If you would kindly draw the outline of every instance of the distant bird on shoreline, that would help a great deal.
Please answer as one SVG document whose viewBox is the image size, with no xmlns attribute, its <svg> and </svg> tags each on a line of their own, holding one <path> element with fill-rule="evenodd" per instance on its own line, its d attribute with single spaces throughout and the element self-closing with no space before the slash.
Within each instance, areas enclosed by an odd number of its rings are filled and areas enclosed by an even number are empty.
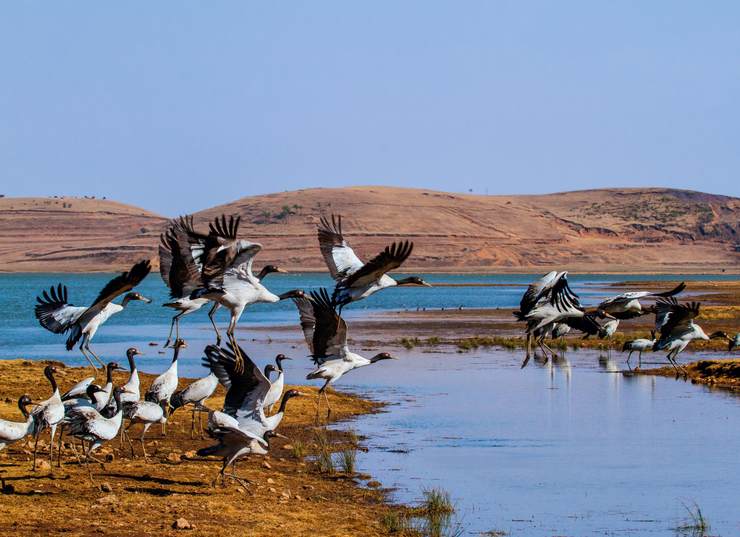
<svg viewBox="0 0 740 537">
<path fill-rule="evenodd" d="M 646 351 L 652 351 L 654 345 L 656 340 L 654 330 L 651 330 L 651 339 L 643 338 L 639 338 L 625 342 L 622 348 L 622 352 L 626 352 L 629 351 L 628 357 L 626 363 L 631 370 L 630 361 L 633 352 L 638 351 L 638 367 L 641 368 L 641 361 L 642 353 Z"/>
<path fill-rule="evenodd" d="M 148 303 L 152 301 L 137 292 L 129 292 L 140 283 L 150 273 L 151 265 L 147 259 L 134 265 L 129 271 L 125 272 L 109 281 L 89 307 L 79 307 L 69 303 L 67 287 L 60 283 L 56 288 L 52 286 L 49 292 L 44 291 L 42 296 L 38 296 L 35 308 L 35 315 L 41 326 L 54 333 L 59 334 L 70 331 L 66 344 L 67 351 L 71 350 L 81 338 L 80 351 L 93 368 L 97 368 L 90 356 L 91 354 L 102 368 L 105 364 L 91 348 L 90 344 L 98 329 L 110 316 L 120 312 L 134 299 Z M 116 297 L 128 291 L 120 305 L 112 302 Z"/>
<path fill-rule="evenodd" d="M 332 277 L 337 282 L 332 297 L 332 304 L 339 307 L 339 313 L 345 305 L 366 298 L 380 290 L 396 286 L 415 285 L 431 287 L 432 286 L 419 277 L 414 276 L 396 280 L 386 273 L 400 267 L 413 251 L 413 242 L 406 241 L 394 243 L 387 247 L 379 254 L 364 264 L 356 255 L 343 236 L 341 215 L 331 215 L 331 220 L 322 216 L 318 230 L 318 238 L 321 252 Z"/>
<path fill-rule="evenodd" d="M 717 331 L 710 335 L 710 339 L 719 338 L 726 339 L 728 342 L 728 352 L 732 352 L 736 348 L 740 348 L 740 333 L 736 333 L 734 337 L 729 336 L 726 332 L 722 331 Z"/>
<path fill-rule="evenodd" d="M 294 299 L 299 312 L 302 330 L 313 362 L 317 367 L 306 376 L 307 380 L 321 379 L 325 381 L 318 393 L 316 416 L 319 418 L 321 396 L 324 396 L 328 410 L 327 415 L 331 415 L 331 408 L 326 392 L 329 385 L 334 383 L 351 370 L 373 364 L 379 361 L 394 358 L 388 352 L 381 352 L 368 359 L 349 350 L 347 342 L 347 326 L 343 318 L 337 313 L 325 288 L 312 292 L 310 296 Z"/>
</svg>

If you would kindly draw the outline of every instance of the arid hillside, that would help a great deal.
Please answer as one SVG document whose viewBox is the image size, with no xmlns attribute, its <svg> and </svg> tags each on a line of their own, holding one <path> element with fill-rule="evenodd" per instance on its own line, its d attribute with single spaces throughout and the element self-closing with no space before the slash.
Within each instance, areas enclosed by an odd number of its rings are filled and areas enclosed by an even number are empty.
<svg viewBox="0 0 740 537">
<path fill-rule="evenodd" d="M 5 272 L 71 272 L 110 271 L 124 268 L 134 260 L 153 256 L 160 231 L 167 219 L 143 209 L 107 200 L 76 198 L 0 198 L 0 271 Z"/>
<path fill-rule="evenodd" d="M 222 213 L 242 215 L 241 235 L 264 244 L 257 266 L 270 261 L 292 270 L 324 270 L 314 234 L 320 214 L 342 213 L 345 235 L 362 258 L 371 257 L 396 238 L 408 238 L 416 243 L 408 269 L 431 271 L 542 271 L 554 266 L 577 271 L 620 272 L 694 272 L 737 271 L 740 266 L 740 198 L 658 188 L 594 190 L 535 196 L 482 196 L 386 187 L 356 187 L 336 189 L 308 189 L 246 198 L 196 213 L 196 224 L 204 227 L 208 220 Z M 3 270 L 108 270 L 121 267 L 144 255 L 155 255 L 157 234 L 165 219 L 146 211 L 111 202 L 91 200 L 67 200 L 73 206 L 65 209 L 59 205 L 66 200 L 33 200 L 0 199 L 0 261 Z"/>
</svg>

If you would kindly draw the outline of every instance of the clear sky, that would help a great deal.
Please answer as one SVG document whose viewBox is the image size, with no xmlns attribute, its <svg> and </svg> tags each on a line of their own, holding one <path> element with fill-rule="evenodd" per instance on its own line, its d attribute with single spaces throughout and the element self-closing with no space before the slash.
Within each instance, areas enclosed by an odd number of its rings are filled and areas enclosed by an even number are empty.
<svg viewBox="0 0 740 537">
<path fill-rule="evenodd" d="M 103 195 L 169 215 L 200 209 L 246 195 L 316 186 L 387 184 L 481 193 L 537 193 L 610 186 L 672 186 L 740 196 L 740 2 L 732 1 L 418 1 L 316 1 L 296 2 L 4 2 L 0 8 L 0 192 L 9 195 Z"/>
</svg>

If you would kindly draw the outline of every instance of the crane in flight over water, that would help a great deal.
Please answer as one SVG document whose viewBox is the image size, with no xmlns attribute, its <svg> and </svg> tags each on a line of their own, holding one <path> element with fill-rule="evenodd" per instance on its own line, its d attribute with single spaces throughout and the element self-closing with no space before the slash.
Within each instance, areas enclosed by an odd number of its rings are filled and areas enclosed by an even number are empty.
<svg viewBox="0 0 740 537">
<path fill-rule="evenodd" d="M 52 286 L 49 291 L 43 291 L 42 296 L 38 296 L 35 308 L 35 315 L 41 326 L 56 334 L 69 333 L 66 343 L 67 351 L 72 350 L 78 341 L 80 351 L 93 368 L 97 368 L 92 358 L 96 360 L 101 367 L 105 367 L 104 363 L 90 347 L 90 343 L 101 325 L 113 315 L 122 311 L 132 301 L 142 301 L 149 304 L 151 300 L 136 292 L 130 292 L 150 273 L 151 265 L 149 260 L 144 260 L 135 264 L 130 270 L 115 277 L 107 283 L 89 307 L 80 307 L 69 303 L 67 287 L 60 283 L 57 287 Z M 119 305 L 112 301 L 123 293 L 127 293 Z"/>
<path fill-rule="evenodd" d="M 356 255 L 343 236 L 341 215 L 331 215 L 331 220 L 322 216 L 318 230 L 318 238 L 321 252 L 332 277 L 336 282 L 331 302 L 339 307 L 339 314 L 346 304 L 366 298 L 376 292 L 387 288 L 407 285 L 432 286 L 419 277 L 414 276 L 396 280 L 386 273 L 400 267 L 413 251 L 413 242 L 406 241 L 393 243 L 365 264 Z"/>
</svg>

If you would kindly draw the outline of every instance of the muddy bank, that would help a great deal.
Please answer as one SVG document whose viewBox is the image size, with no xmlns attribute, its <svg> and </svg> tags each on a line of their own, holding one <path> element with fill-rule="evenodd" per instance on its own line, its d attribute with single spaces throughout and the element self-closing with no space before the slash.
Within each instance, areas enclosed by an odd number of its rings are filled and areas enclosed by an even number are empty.
<svg viewBox="0 0 740 537">
<path fill-rule="evenodd" d="M 728 389 L 735 391 L 740 391 L 740 359 L 714 359 L 712 360 L 700 360 L 684 365 L 685 377 L 693 383 L 704 384 L 719 388 Z M 651 375 L 682 378 L 672 366 L 661 367 L 661 368 L 637 370 L 633 371 L 633 374 Z"/>
<path fill-rule="evenodd" d="M 234 535 L 307 535 L 320 530 L 321 535 L 386 535 L 385 518 L 404 509 L 388 505 L 385 493 L 366 475 L 322 471 L 314 460 L 320 444 L 327 443 L 331 451 L 361 449 L 361 442 L 350 430 L 330 431 L 315 427 L 315 389 L 303 386 L 297 388 L 308 396 L 292 399 L 280 429 L 290 440 L 274 439 L 269 456 L 244 459 L 237 464 L 237 475 L 251 482 L 246 486 L 227 480 L 227 488 L 209 485 L 220 467 L 220 462 L 199 459 L 193 452 L 213 441 L 191 436 L 191 412 L 177 411 L 169 425 L 167 437 L 161 438 L 159 426 L 151 427 L 146 444 L 151 462 L 145 462 L 136 443 L 137 458 L 132 458 L 128 445 L 122 448 L 117 440 L 102 447 L 97 456 L 110 460 L 103 466 L 91 464 L 96 484 L 91 483 L 86 470 L 79 466 L 70 452 L 60 468 L 31 471 L 31 446 L 19 441 L 0 453 L 0 477 L 3 481 L 0 515 L 0 535 L 179 535 L 205 536 Z M 21 420 L 14 401 L 25 392 L 37 401 L 49 396 L 49 388 L 41 373 L 46 362 L 0 361 L 0 418 Z M 383 405 L 351 395 L 331 392 L 334 420 L 348 420 L 359 414 L 377 412 Z M 76 381 L 89 375 L 90 369 L 70 368 L 56 362 L 61 389 L 68 388 Z M 221 388 L 209 402 L 212 407 L 220 407 L 224 393 Z M 173 529 L 177 519 L 185 519 L 191 530 Z M 142 374 L 142 387 L 148 387 L 154 375 Z M 138 438 L 139 424 L 132 429 L 133 437 Z M 125 374 L 117 376 L 117 382 L 125 381 Z"/>
</svg>

